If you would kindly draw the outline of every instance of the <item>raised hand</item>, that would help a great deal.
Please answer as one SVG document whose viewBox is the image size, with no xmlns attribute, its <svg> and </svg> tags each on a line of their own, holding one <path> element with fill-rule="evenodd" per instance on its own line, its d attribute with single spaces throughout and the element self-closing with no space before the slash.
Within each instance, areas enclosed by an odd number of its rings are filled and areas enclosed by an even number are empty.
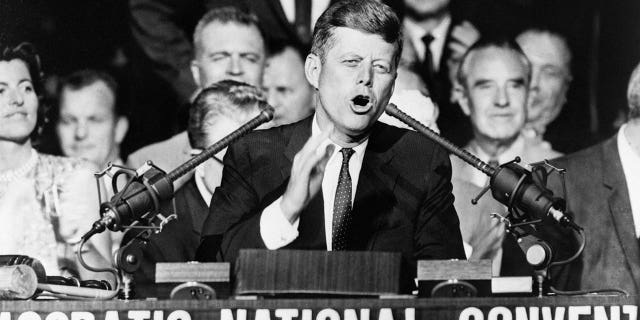
<svg viewBox="0 0 640 320">
<path fill-rule="evenodd" d="M 295 156 L 292 165 L 290 179 L 280 205 L 283 213 L 288 220 L 292 223 L 298 218 L 300 213 L 308 203 L 320 190 L 324 173 L 325 167 L 335 148 L 334 144 L 330 144 L 322 149 L 323 142 L 327 140 L 334 127 L 327 128 L 320 134 L 312 137 L 307 141 L 303 147 Z"/>
</svg>

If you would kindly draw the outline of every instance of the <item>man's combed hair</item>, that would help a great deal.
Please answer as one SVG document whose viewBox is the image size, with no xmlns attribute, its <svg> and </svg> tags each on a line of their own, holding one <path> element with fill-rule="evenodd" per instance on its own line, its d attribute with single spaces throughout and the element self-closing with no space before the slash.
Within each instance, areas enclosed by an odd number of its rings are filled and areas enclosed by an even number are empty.
<svg viewBox="0 0 640 320">
<path fill-rule="evenodd" d="M 258 29 L 263 40 L 266 39 L 265 34 L 256 15 L 252 13 L 243 11 L 235 7 L 230 6 L 228 7 L 216 8 L 209 11 L 200 19 L 195 28 L 193 38 L 195 55 L 198 55 L 202 46 L 202 37 L 203 29 L 210 24 L 216 22 L 216 23 L 225 24 L 232 23 L 245 26 L 253 26 Z"/>
<path fill-rule="evenodd" d="M 493 48 L 501 49 L 511 51 L 517 54 L 525 65 L 527 69 L 527 83 L 530 82 L 532 70 L 531 68 L 531 64 L 526 55 L 518 44 L 513 38 L 500 36 L 494 37 L 483 37 L 471 46 L 463 56 L 460 63 L 457 74 L 457 80 L 462 86 L 466 86 L 466 81 L 468 73 L 470 57 L 476 52 L 484 49 Z"/>
<path fill-rule="evenodd" d="M 215 127 L 215 122 L 223 118 L 232 119 L 242 122 L 249 116 L 256 114 L 261 102 L 266 104 L 266 97 L 262 90 L 248 84 L 232 80 L 223 80 L 212 85 L 202 90 L 197 96 L 191 106 L 189 112 L 189 118 L 187 131 L 190 143 L 193 148 L 203 149 L 207 147 L 207 138 Z"/>
<path fill-rule="evenodd" d="M 399 19 L 392 9 L 386 5 L 374 0 L 343 0 L 329 7 L 320 17 L 316 23 L 314 28 L 311 52 L 319 57 L 324 64 L 326 54 L 332 47 L 334 43 L 333 34 L 335 28 L 342 27 L 358 30 L 366 33 L 380 35 L 385 41 L 396 45 L 397 49 L 395 60 L 396 67 L 399 61 L 403 45 L 403 41 L 401 24 Z"/>
</svg>

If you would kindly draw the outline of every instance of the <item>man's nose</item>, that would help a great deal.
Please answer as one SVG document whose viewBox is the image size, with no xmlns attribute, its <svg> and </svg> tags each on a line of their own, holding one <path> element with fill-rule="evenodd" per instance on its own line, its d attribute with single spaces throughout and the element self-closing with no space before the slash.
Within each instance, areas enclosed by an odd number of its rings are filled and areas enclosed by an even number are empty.
<svg viewBox="0 0 640 320">
<path fill-rule="evenodd" d="M 357 83 L 362 84 L 368 87 L 372 87 L 373 76 L 373 72 L 372 65 L 369 63 L 365 63 L 363 62 L 358 73 L 358 79 Z"/>
<path fill-rule="evenodd" d="M 539 70 L 535 69 L 532 72 L 532 76 L 530 85 L 530 89 L 533 90 L 539 90 L 539 86 L 541 78 L 541 73 Z"/>
<path fill-rule="evenodd" d="M 242 74 L 243 74 L 243 69 L 241 64 L 240 57 L 236 56 L 232 56 L 228 65 L 227 72 L 229 75 L 238 76 Z"/>
<path fill-rule="evenodd" d="M 82 122 L 78 122 L 75 127 L 74 134 L 76 140 L 81 140 L 85 139 L 88 133 L 88 129 L 87 128 L 86 123 Z"/>
<path fill-rule="evenodd" d="M 505 88 L 499 88 L 496 93 L 496 96 L 494 102 L 495 106 L 500 107 L 508 107 L 510 98 L 509 100 L 508 88 L 504 87 Z"/>
</svg>

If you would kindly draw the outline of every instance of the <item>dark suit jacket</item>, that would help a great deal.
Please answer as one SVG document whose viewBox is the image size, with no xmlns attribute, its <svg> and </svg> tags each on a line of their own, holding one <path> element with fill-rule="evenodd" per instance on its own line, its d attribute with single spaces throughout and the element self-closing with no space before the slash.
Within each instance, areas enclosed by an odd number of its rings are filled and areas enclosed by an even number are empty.
<svg viewBox="0 0 640 320">
<path fill-rule="evenodd" d="M 200 239 L 201 227 L 208 213 L 208 205 L 203 199 L 196 186 L 194 178 L 193 177 L 175 193 L 174 199 L 165 206 L 161 211 L 165 215 L 175 211 L 177 219 L 166 224 L 162 231 L 157 234 L 153 234 L 147 244 L 142 246 L 143 256 L 140 267 L 134 275 L 137 294 L 143 297 L 157 297 L 158 293 L 155 284 L 155 278 L 156 262 L 181 262 L 194 261 L 196 252 Z M 139 233 L 139 230 L 133 229 L 125 234 L 124 243 Z"/>
<path fill-rule="evenodd" d="M 415 276 L 415 260 L 420 259 L 439 259 L 464 258 L 458 218 L 453 205 L 452 187 L 450 182 L 451 168 L 446 152 L 434 143 L 414 132 L 393 127 L 377 122 L 372 129 L 363 162 L 352 211 L 353 220 L 347 244 L 347 250 L 393 251 L 402 253 L 405 269 L 403 275 L 407 282 Z M 210 214 L 203 228 L 204 241 L 198 252 L 211 258 L 221 240 L 222 258 L 226 261 L 234 261 L 240 248 L 265 248 L 259 229 L 259 222 L 262 210 L 282 195 L 288 182 L 293 158 L 310 136 L 312 117 L 293 124 L 253 133 L 229 147 L 224 159 L 225 165 L 222 183 L 213 196 Z M 326 250 L 323 200 L 321 191 L 300 214 L 299 237 L 285 248 Z"/>
<path fill-rule="evenodd" d="M 632 294 L 638 294 L 640 290 L 640 248 L 636 237 L 626 181 L 621 164 L 617 144 L 617 135 L 604 142 L 587 149 L 554 161 L 554 165 L 567 169 L 566 180 L 568 209 L 574 214 L 576 223 L 584 228 L 587 239 L 586 247 L 581 257 L 574 267 L 582 270 L 580 278 L 580 289 L 620 288 Z M 562 194 L 562 188 L 556 175 L 551 175 L 549 185 L 556 194 Z"/>
</svg>

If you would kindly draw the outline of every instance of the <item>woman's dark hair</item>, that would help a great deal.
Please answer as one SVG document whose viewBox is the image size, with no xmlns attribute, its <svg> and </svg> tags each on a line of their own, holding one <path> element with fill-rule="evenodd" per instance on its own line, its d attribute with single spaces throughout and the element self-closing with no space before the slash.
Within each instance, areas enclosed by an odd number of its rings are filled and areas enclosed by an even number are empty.
<svg viewBox="0 0 640 320">
<path fill-rule="evenodd" d="M 32 132 L 30 137 L 33 145 L 36 142 L 47 120 L 47 114 L 48 108 L 42 103 L 43 87 L 43 74 L 41 68 L 40 59 L 34 46 L 30 43 L 26 42 L 22 42 L 22 43 L 15 45 L 0 43 L 0 61 L 5 61 L 20 60 L 24 62 L 29 72 L 34 90 L 38 98 L 38 106 L 36 127 Z"/>
</svg>

